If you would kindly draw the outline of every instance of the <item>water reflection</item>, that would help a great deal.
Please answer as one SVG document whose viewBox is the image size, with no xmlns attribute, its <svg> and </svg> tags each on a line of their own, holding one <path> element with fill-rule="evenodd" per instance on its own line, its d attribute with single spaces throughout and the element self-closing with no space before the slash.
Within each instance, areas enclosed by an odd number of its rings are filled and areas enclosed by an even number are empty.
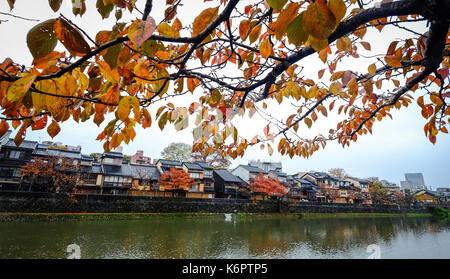
<svg viewBox="0 0 450 279">
<path fill-rule="evenodd" d="M 136 220 L 132 221 L 61 222 L 0 223 L 0 258 L 67 258 L 66 246 L 73 243 L 81 246 L 81 258 L 367 258 L 366 247 L 371 244 L 380 245 L 382 258 L 450 258 L 450 231 L 450 224 L 433 221 L 431 218 L 373 218 L 287 219 L 282 218 L 262 219 L 248 219 L 226 222 L 223 217 L 212 218 L 205 218 Z"/>
</svg>

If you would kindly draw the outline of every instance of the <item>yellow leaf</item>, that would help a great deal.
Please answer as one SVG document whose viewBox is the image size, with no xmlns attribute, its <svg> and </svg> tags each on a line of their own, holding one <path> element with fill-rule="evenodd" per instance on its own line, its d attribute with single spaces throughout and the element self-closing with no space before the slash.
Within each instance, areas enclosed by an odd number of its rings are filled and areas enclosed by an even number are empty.
<svg viewBox="0 0 450 279">
<path fill-rule="evenodd" d="M 180 37 L 180 35 L 178 31 L 167 23 L 165 22 L 159 25 L 157 29 L 158 29 L 159 34 L 166 37 L 176 37 L 176 38 Z"/>
<path fill-rule="evenodd" d="M 273 50 L 272 45 L 271 45 L 269 40 L 267 38 L 265 39 L 264 39 L 260 46 L 260 50 L 261 56 L 267 59 L 271 54 Z"/>
<path fill-rule="evenodd" d="M 349 37 L 342 37 L 338 39 L 336 45 L 338 50 L 348 52 L 350 52 L 352 49 L 351 41 Z"/>
<path fill-rule="evenodd" d="M 209 8 L 202 11 L 199 16 L 196 17 L 193 23 L 193 35 L 194 37 L 198 35 L 212 23 L 218 15 L 219 7 L 214 7 L 216 8 Z"/>
<path fill-rule="evenodd" d="M 106 62 L 102 61 L 98 61 L 97 64 L 103 76 L 104 77 L 105 77 L 107 81 L 114 83 L 118 83 L 120 79 L 119 75 L 117 71 L 112 71 L 110 67 Z"/>
<path fill-rule="evenodd" d="M 339 23 L 346 13 L 346 6 L 343 0 L 329 0 L 328 2 L 328 6 L 334 15 L 336 19 L 336 22 Z"/>
<path fill-rule="evenodd" d="M 124 121 L 128 118 L 132 107 L 136 114 L 139 110 L 139 100 L 134 96 L 127 96 L 122 98 L 119 102 L 117 111 L 117 115 L 119 119 L 119 120 Z"/>
<path fill-rule="evenodd" d="M 254 28 L 251 31 L 249 35 L 249 37 L 250 43 L 251 43 L 255 42 L 258 38 L 261 32 L 262 25 L 260 24 L 258 25 Z"/>
<path fill-rule="evenodd" d="M 18 80 L 17 80 L 8 88 L 7 93 L 7 97 L 8 101 L 13 102 L 15 102 L 23 98 L 23 97 L 28 91 L 31 86 L 35 80 L 37 76 L 37 74 L 33 73 L 29 73 L 24 76 Z"/>
<path fill-rule="evenodd" d="M 392 55 L 388 56 L 386 56 L 385 59 L 386 62 L 389 66 L 394 67 L 402 67 L 402 65 L 400 61 L 400 58 L 396 56 Z"/>
<path fill-rule="evenodd" d="M 308 41 L 311 46 L 314 50 L 318 52 L 324 49 L 328 46 L 328 39 L 324 39 L 322 40 L 317 38 L 313 36 L 309 36 Z M 322 61 L 324 60 L 321 57 Z"/>
<path fill-rule="evenodd" d="M 274 27 L 277 40 L 281 40 L 283 36 L 286 32 L 288 27 L 290 24 L 295 18 L 300 7 L 300 5 L 296 3 L 290 3 L 286 8 L 282 10 L 282 11 L 278 17 Z"/>
<path fill-rule="evenodd" d="M 303 27 L 309 34 L 318 39 L 321 40 L 327 39 L 333 31 L 336 24 L 336 19 L 334 15 L 331 11 L 326 4 L 324 0 L 317 0 L 309 5 L 303 16 Z"/>
<path fill-rule="evenodd" d="M 375 64 L 371 64 L 370 66 L 369 64 L 368 71 L 370 75 L 376 74 L 375 73 L 377 69 Z"/>
</svg>

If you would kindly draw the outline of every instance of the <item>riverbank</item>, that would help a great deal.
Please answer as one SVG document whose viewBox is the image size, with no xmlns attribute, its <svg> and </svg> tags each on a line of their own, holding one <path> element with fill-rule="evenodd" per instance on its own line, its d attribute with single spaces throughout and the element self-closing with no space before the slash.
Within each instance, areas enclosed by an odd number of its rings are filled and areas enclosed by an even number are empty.
<svg viewBox="0 0 450 279">
<path fill-rule="evenodd" d="M 225 218 L 225 213 L 201 213 L 197 212 L 187 213 L 9 213 L 0 213 L 0 222 L 50 222 L 73 221 L 95 221 L 132 220 L 177 219 L 202 218 Z M 404 217 L 408 218 L 421 217 L 432 217 L 431 213 L 412 213 L 406 214 L 384 213 L 237 213 L 228 215 L 233 219 L 241 220 L 264 219 L 315 219 L 338 218 L 385 218 Z"/>
<path fill-rule="evenodd" d="M 420 214 L 431 213 L 432 207 L 423 205 L 413 206 L 385 205 L 372 205 L 305 202 L 299 203 L 290 203 L 282 201 L 273 200 L 257 201 L 251 200 L 217 199 L 183 198 L 153 197 L 110 195 L 72 195 L 52 193 L 6 192 L 0 192 L 0 212 L 43 213 L 58 213 L 80 214 L 95 213 L 112 214 L 121 213 L 138 215 L 152 213 L 206 213 L 210 214 L 225 213 L 265 214 L 286 213 L 298 214 L 317 213 L 350 213 L 409 214 Z"/>
</svg>

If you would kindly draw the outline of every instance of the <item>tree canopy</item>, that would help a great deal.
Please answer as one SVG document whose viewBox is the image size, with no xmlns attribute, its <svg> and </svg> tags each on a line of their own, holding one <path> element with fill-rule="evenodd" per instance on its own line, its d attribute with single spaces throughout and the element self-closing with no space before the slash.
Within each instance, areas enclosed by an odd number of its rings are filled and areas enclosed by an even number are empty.
<svg viewBox="0 0 450 279">
<path fill-rule="evenodd" d="M 0 65 L 1 136 L 12 126 L 17 131 L 15 142 L 18 146 L 25 138 L 27 130 L 46 129 L 52 138 L 61 131 L 60 123 L 72 119 L 77 122 L 92 121 L 102 127 L 97 138 L 107 151 L 134 140 L 137 125 L 146 128 L 156 123 L 162 131 L 170 123 L 178 131 L 191 127 L 193 135 L 192 151 L 207 154 L 218 152 L 223 156 L 241 157 L 249 146 L 258 145 L 272 154 L 275 148 L 283 155 L 308 157 L 332 140 L 346 146 L 371 132 L 376 123 L 414 102 L 421 108 L 421 116 L 427 120 L 424 130 L 426 137 L 434 144 L 439 133 L 446 133 L 450 114 L 448 85 L 450 0 L 404 0 L 379 2 L 364 0 L 317 0 L 313 1 L 287 0 L 246 1 L 238 0 L 194 1 L 204 7 L 191 22 L 181 22 L 180 15 L 193 7 L 193 0 L 165 0 L 165 10 L 154 10 L 152 0 L 97 0 L 96 9 L 104 20 L 114 12 L 116 23 L 107 30 L 100 30 L 95 34 L 88 34 L 73 21 L 58 12 L 64 0 L 49 0 L 48 19 L 31 28 L 24 39 L 34 59 L 24 66 L 7 57 Z M 267 121 L 267 125 L 250 137 L 244 137 L 237 129 L 239 118 L 251 117 L 256 113 Z M 393 30 L 401 31 L 401 37 L 391 41 L 375 42 L 365 33 L 373 29 L 386 35 Z M 88 7 L 84 0 L 73 0 L 73 15 L 82 17 Z M 318 119 L 327 117 L 332 125 L 311 135 L 314 124 Z M 191 96 L 181 107 L 173 103 L 183 96 Z M 372 50 L 373 44 L 386 43 L 384 51 Z M 7 0 L 11 10 L 22 0 Z M 354 69 L 357 64 L 366 65 L 363 74 Z M 2 19 L 2 12 L 0 19 L 1 24 L 14 24 Z M 2 55 L 8 56 L 8 50 L 2 50 Z M 428 28 L 424 33 L 417 26 Z M 135 19 L 125 21 L 125 15 Z M 104 124 L 106 116 L 113 118 Z M 159 23 L 153 18 L 163 18 Z"/>
</svg>

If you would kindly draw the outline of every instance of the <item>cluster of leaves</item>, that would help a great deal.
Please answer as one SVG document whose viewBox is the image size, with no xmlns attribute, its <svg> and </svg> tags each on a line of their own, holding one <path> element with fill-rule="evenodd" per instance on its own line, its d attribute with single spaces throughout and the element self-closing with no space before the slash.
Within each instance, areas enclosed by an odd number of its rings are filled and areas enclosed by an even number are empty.
<svg viewBox="0 0 450 279">
<path fill-rule="evenodd" d="M 169 190 L 178 191 L 182 190 L 187 191 L 195 184 L 195 180 L 194 179 L 190 177 L 189 173 L 188 173 L 183 170 L 175 169 L 176 168 L 171 168 L 169 172 L 166 172 L 162 174 L 160 179 L 158 182 L 160 186 L 164 188 L 164 190 Z"/>
<path fill-rule="evenodd" d="M 77 122 L 91 120 L 100 126 L 109 112 L 114 115 L 97 137 L 107 151 L 134 140 L 136 126 L 151 127 L 154 118 L 162 131 L 170 122 L 177 130 L 187 129 L 190 117 L 195 117 L 192 152 L 202 152 L 204 157 L 215 153 L 233 158 L 243 156 L 247 147 L 258 145 L 272 154 L 278 137 L 278 151 L 283 155 L 308 157 L 332 140 L 336 140 L 343 146 L 348 146 L 360 136 L 371 133 L 375 122 L 392 116 L 392 110 L 409 106 L 415 98 L 409 93 L 421 90 L 416 102 L 422 109 L 422 116 L 428 120 L 423 132 L 435 144 L 437 133 L 448 133 L 450 109 L 448 105 L 449 25 L 448 20 L 449 4 L 434 5 L 429 1 L 412 0 L 386 1 L 375 5 L 353 0 L 331 0 L 299 1 L 275 0 L 259 1 L 217 0 L 215 5 L 200 12 L 192 22 L 183 22 L 177 17 L 184 5 L 191 6 L 189 1 L 167 0 L 162 22 L 158 23 L 150 16 L 152 1 L 146 0 L 142 19 L 121 22 L 124 13 L 137 13 L 136 5 L 145 1 L 125 0 L 97 0 L 96 9 L 104 20 L 115 10 L 116 24 L 109 30 L 100 30 L 93 39 L 69 19 L 62 16 L 41 22 L 30 30 L 27 36 L 27 45 L 34 59 L 31 66 L 19 65 L 7 57 L 0 65 L 0 98 L 3 117 L 0 123 L 0 136 L 11 127 L 18 130 L 15 139 L 17 146 L 23 141 L 29 128 L 37 130 L 46 128 L 52 138 L 60 132 L 60 123 L 72 119 Z M 363 55 L 371 51 L 371 43 L 364 40 L 367 30 L 373 28 L 385 33 L 385 26 L 402 29 L 408 35 L 389 44 L 386 53 Z M 261 134 L 248 138 L 241 136 L 232 120 L 237 116 L 250 118 L 256 113 L 268 121 Z M 319 118 L 326 118 L 332 112 L 343 118 L 327 131 L 310 138 L 301 135 L 305 127 L 310 129 Z M 307 66 L 301 66 L 302 59 L 315 54 L 325 65 L 314 77 L 307 76 Z M 365 74 L 359 74 L 341 62 L 376 57 Z M 408 22 L 431 21 L 429 32 L 422 34 L 406 26 Z M 288 115 L 277 120 L 268 110 L 292 102 L 293 110 L 283 109 Z M 166 100 L 190 93 L 197 99 L 179 107 Z M 85 0 L 75 0 L 73 14 L 82 16 L 86 10 Z M 54 12 L 59 10 L 62 0 L 48 1 Z M 59 42 L 69 53 L 54 50 Z M 165 104 L 154 108 L 157 101 Z M 13 9 L 15 1 L 7 1 Z"/>
<path fill-rule="evenodd" d="M 265 195 L 271 197 L 281 197 L 287 194 L 287 190 L 286 187 L 280 184 L 279 180 L 276 180 L 270 177 L 266 178 L 261 172 L 256 178 L 254 178 L 249 187 L 249 188 L 253 193 L 257 193 Z"/>
<path fill-rule="evenodd" d="M 21 168 L 22 176 L 25 181 L 30 180 L 32 185 L 38 181 L 42 181 L 45 185 L 48 191 L 63 192 L 73 192 L 73 190 L 76 186 L 78 177 L 79 166 L 74 165 L 72 161 L 66 158 L 52 157 L 46 157 L 44 158 L 36 157 Z"/>
</svg>

